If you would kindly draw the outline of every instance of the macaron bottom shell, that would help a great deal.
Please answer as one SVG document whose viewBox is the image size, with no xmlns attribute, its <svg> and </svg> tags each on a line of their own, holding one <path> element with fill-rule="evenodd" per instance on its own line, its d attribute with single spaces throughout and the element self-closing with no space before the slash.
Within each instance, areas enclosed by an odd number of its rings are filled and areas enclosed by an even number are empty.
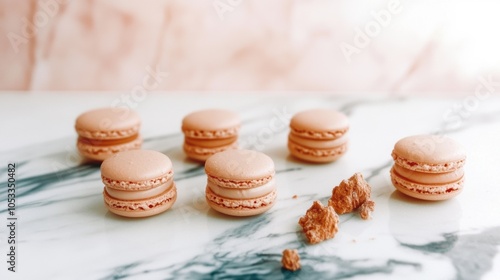
<svg viewBox="0 0 500 280">
<path fill-rule="evenodd" d="M 151 198 L 139 200 L 121 200 L 111 197 L 107 192 L 105 188 L 103 192 L 104 202 L 109 211 L 115 214 L 126 217 L 134 218 L 147 217 L 159 214 L 171 208 L 177 198 L 177 192 L 175 184 L 174 182 L 171 187 L 159 195 Z"/>
<path fill-rule="evenodd" d="M 264 196 L 258 198 L 248 199 L 232 199 L 226 198 L 219 196 L 212 191 L 208 186 L 206 189 L 206 198 L 207 202 L 211 208 L 221 213 L 232 216 L 239 216 L 241 217 L 258 215 L 263 213 L 267 211 L 273 207 L 275 203 L 277 194 L 275 190 L 268 194 Z"/>
<path fill-rule="evenodd" d="M 238 149 L 238 145 L 236 142 L 228 145 L 217 147 L 210 148 L 206 147 L 197 146 L 186 143 L 184 143 L 183 148 L 184 151 L 188 157 L 192 159 L 197 161 L 204 162 L 211 156 L 214 154 L 231 149 Z"/>
<path fill-rule="evenodd" d="M 141 148 L 143 142 L 142 138 L 138 136 L 138 137 L 130 141 L 130 142 L 115 144 L 114 145 L 112 141 L 108 142 L 103 141 L 104 145 L 94 145 L 90 143 L 79 138 L 77 142 L 77 148 L 80 154 L 86 158 L 97 161 L 103 161 L 113 155 L 120 152 L 131 150 L 137 150 Z"/>
<path fill-rule="evenodd" d="M 424 184 L 413 182 L 397 173 L 393 167 L 390 172 L 391 176 L 391 180 L 396 189 L 404 194 L 418 199 L 434 201 L 446 200 L 454 197 L 462 191 L 464 183 L 464 176 L 457 181 L 445 184 Z"/>
<path fill-rule="evenodd" d="M 335 161 L 345 154 L 349 145 L 346 143 L 334 148 L 326 149 L 317 149 L 306 147 L 292 141 L 288 141 L 288 148 L 291 154 L 297 158 L 308 162 L 317 163 L 327 163 Z"/>
</svg>

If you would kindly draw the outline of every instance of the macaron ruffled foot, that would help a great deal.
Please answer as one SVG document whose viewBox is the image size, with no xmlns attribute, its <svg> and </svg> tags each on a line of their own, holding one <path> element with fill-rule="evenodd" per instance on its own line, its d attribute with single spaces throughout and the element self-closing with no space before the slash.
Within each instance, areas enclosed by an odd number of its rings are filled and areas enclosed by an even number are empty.
<svg viewBox="0 0 500 280">
<path fill-rule="evenodd" d="M 228 110 L 218 109 L 208 109 L 194 112 L 183 118 L 182 123 L 182 128 L 185 138 L 183 149 L 187 156 L 191 159 L 204 162 L 212 155 L 229 149 L 237 149 L 238 133 L 241 125 L 241 121 L 238 115 L 234 112 Z"/>
<path fill-rule="evenodd" d="M 78 134 L 77 147 L 80 154 L 86 158 L 97 161 L 102 161 L 117 153 L 124 151 L 140 149 L 142 144 L 142 139 L 139 134 L 141 122 L 139 115 L 132 110 L 120 108 L 101 108 L 82 113 L 77 119 L 75 125 L 75 129 Z"/>
<path fill-rule="evenodd" d="M 314 109 L 300 112 L 293 116 L 290 123 L 290 131 L 288 141 L 288 149 L 293 156 L 304 161 L 315 163 L 325 163 L 334 161 L 341 157 L 347 151 L 348 141 L 347 133 L 349 129 L 349 123 L 347 117 L 341 113 L 333 110 L 325 109 Z"/>
<path fill-rule="evenodd" d="M 174 203 L 177 197 L 177 190 L 173 178 L 173 173 L 172 164 L 169 158 L 160 152 L 147 150 L 133 150 L 119 153 L 105 160 L 101 166 L 101 176 L 105 187 L 103 192 L 104 202 L 109 211 L 121 216 L 130 217 L 144 217 L 156 215 L 169 209 Z"/>
<path fill-rule="evenodd" d="M 403 138 L 395 144 L 392 154 L 394 160 L 394 164 L 390 172 L 392 183 L 398 191 L 412 197 L 424 200 L 445 200 L 456 196 L 462 191 L 464 184 L 464 166 L 466 158 L 465 150 L 459 143 L 448 137 L 436 135 L 417 135 Z"/>
<path fill-rule="evenodd" d="M 226 150 L 210 157 L 206 162 L 205 167 L 205 171 L 207 175 L 206 200 L 212 209 L 225 214 L 233 216 L 251 216 L 260 214 L 265 212 L 275 205 L 277 193 L 276 183 L 274 177 L 275 173 L 274 162 L 269 156 L 259 152 L 248 150 Z"/>
</svg>

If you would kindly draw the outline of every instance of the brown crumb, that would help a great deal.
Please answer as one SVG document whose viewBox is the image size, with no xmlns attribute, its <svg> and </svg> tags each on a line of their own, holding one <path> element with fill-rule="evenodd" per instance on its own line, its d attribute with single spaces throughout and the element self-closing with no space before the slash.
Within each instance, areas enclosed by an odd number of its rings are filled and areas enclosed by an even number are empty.
<svg viewBox="0 0 500 280">
<path fill-rule="evenodd" d="M 333 238 L 338 231 L 338 225 L 339 219 L 337 214 L 332 206 L 323 206 L 320 201 L 314 201 L 312 206 L 308 209 L 305 215 L 299 219 L 299 224 L 303 229 L 303 231 L 308 239 L 309 243 L 313 244 L 318 243 L 327 239 Z"/>
<path fill-rule="evenodd" d="M 371 192 L 371 188 L 367 182 L 364 179 L 361 173 L 355 173 L 352 177 L 347 180 L 342 181 L 339 186 L 335 187 L 332 191 L 332 195 L 328 202 L 329 205 L 333 207 L 338 214 L 342 214 L 351 212 L 361 206 L 364 202 L 370 198 Z"/>
<path fill-rule="evenodd" d="M 297 199 L 299 197 L 297 195 L 293 195 L 292 197 L 293 199 Z"/>
<path fill-rule="evenodd" d="M 300 258 L 296 249 L 285 249 L 283 252 L 282 260 L 282 264 L 283 268 L 284 268 L 291 271 L 295 271 L 301 268 L 300 262 Z"/>
<path fill-rule="evenodd" d="M 360 215 L 363 220 L 367 220 L 371 218 L 371 214 L 374 210 L 375 206 L 375 202 L 371 200 L 367 200 L 361 205 L 359 211 L 360 211 Z"/>
</svg>

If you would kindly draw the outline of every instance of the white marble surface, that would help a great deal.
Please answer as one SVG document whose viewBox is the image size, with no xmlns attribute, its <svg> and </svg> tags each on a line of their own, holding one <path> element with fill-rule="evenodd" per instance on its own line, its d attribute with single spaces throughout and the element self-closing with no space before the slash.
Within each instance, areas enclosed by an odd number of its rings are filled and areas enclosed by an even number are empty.
<svg viewBox="0 0 500 280">
<path fill-rule="evenodd" d="M 378 95 L 342 97 L 299 94 L 290 95 L 250 94 L 244 95 L 150 94 L 135 108 L 143 118 L 144 148 L 161 151 L 172 158 L 179 195 L 174 207 L 161 215 L 145 219 L 125 219 L 109 213 L 102 202 L 99 166 L 82 164 L 76 154 L 73 124 L 77 115 L 87 109 L 109 105 L 122 94 L 10 94 L 0 95 L 0 124 L 2 135 L 0 176 L 2 183 L 0 206 L 0 254 L 6 258 L 6 162 L 17 163 L 18 273 L 8 272 L 5 260 L 0 266 L 0 279 L 226 279 L 238 277 L 246 279 L 500 279 L 500 189 L 498 185 L 500 181 L 500 99 L 494 96 L 479 103 L 477 109 L 465 111 L 462 124 L 446 122 L 443 114 L 463 99 L 388 98 Z M 210 210 L 204 199 L 205 177 L 202 166 L 184 159 L 179 122 L 185 114 L 194 110 L 214 106 L 234 109 L 240 113 L 244 121 L 241 140 L 272 157 L 276 164 L 279 192 L 277 205 L 264 215 L 250 218 L 231 218 Z M 408 198 L 396 192 L 389 179 L 390 152 L 395 142 L 402 137 L 418 133 L 436 133 L 445 128 L 447 134 L 462 143 L 468 151 L 465 189 L 457 198 L 443 202 L 423 202 Z M 289 157 L 286 147 L 287 125 L 272 134 L 266 133 L 276 112 L 293 112 L 312 107 L 328 107 L 344 111 L 351 120 L 351 146 L 347 154 L 335 163 L 323 165 L 304 164 Z M 333 239 L 316 245 L 307 245 L 297 221 L 316 198 L 326 203 L 332 187 L 356 172 L 362 172 L 372 186 L 376 209 L 372 220 L 363 221 L 355 214 L 342 215 L 339 234 Z M 297 248 L 302 258 L 302 270 L 294 273 L 282 270 L 280 265 L 281 253 L 285 248 Z"/>
</svg>

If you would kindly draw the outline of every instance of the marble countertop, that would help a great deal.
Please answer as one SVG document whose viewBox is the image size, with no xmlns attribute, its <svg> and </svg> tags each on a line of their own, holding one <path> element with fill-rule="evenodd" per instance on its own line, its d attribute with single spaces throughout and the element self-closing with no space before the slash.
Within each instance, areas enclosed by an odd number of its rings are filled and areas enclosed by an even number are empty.
<svg viewBox="0 0 500 280">
<path fill-rule="evenodd" d="M 108 212 L 103 204 L 99 165 L 83 165 L 75 149 L 76 135 L 72 126 L 77 115 L 90 108 L 123 104 L 127 93 L 104 94 L 90 93 L 60 94 L 53 93 L 19 94 L 4 93 L 0 97 L 0 125 L 2 132 L 0 178 L 2 186 L 0 193 L 0 251 L 3 260 L 0 269 L 0 279 L 231 279 L 446 279 L 500 279 L 500 273 L 500 163 L 500 98 L 492 95 L 481 101 L 473 96 L 455 99 L 394 97 L 375 95 L 341 97 L 299 94 L 218 94 L 176 93 L 170 94 L 150 93 L 142 99 L 129 99 L 128 105 L 137 110 L 143 119 L 142 134 L 145 140 L 143 148 L 161 151 L 173 160 L 179 199 L 169 211 L 147 219 L 126 219 Z M 210 210 L 204 199 L 206 178 L 202 166 L 186 159 L 182 150 L 181 118 L 191 111 L 209 107 L 223 107 L 238 111 L 244 120 L 241 141 L 245 146 L 267 153 L 275 161 L 279 194 L 276 206 L 263 215 L 247 218 L 232 218 Z M 402 137 L 420 133 L 445 133 L 464 145 L 468 153 L 465 190 L 457 197 L 445 202 L 425 202 L 409 198 L 395 191 L 389 177 L 393 144 Z M 286 146 L 289 116 L 295 112 L 311 107 L 330 107 L 346 113 L 351 121 L 350 148 L 345 156 L 331 164 L 315 165 L 299 162 L 289 156 Z M 339 231 L 335 238 L 315 245 L 307 243 L 297 222 L 315 200 L 327 201 L 333 187 L 356 172 L 362 172 L 372 187 L 372 198 L 377 204 L 372 220 L 364 221 L 356 214 L 341 214 Z M 7 271 L 7 189 L 7 163 L 16 163 L 17 273 Z M 302 269 L 293 273 L 281 269 L 281 252 L 287 248 L 297 248 L 301 257 Z"/>
</svg>

